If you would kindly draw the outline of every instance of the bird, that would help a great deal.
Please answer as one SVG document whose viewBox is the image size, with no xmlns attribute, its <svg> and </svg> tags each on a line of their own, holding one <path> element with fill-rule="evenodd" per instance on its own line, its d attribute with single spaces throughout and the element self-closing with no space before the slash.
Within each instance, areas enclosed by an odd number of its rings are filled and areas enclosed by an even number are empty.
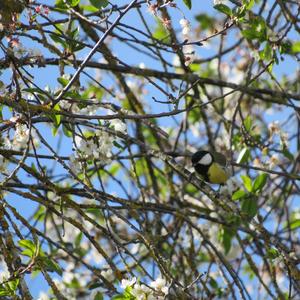
<svg viewBox="0 0 300 300">
<path fill-rule="evenodd" d="M 192 155 L 191 160 L 193 166 L 196 172 L 201 175 L 202 178 L 208 183 L 224 185 L 231 175 L 230 169 L 228 167 L 226 157 L 222 153 L 210 151 L 203 150 L 199 150 Z"/>
</svg>

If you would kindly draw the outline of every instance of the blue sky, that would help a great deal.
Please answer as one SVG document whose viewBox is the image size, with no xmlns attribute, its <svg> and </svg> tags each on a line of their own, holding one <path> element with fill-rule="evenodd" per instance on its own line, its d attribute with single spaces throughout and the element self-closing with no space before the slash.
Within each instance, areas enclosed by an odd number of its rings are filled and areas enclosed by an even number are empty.
<svg viewBox="0 0 300 300">
<path fill-rule="evenodd" d="M 117 54 L 120 58 L 128 64 L 138 66 L 140 62 L 153 69 L 161 69 L 161 63 L 149 59 L 141 53 L 133 52 L 131 48 L 125 46 L 113 41 L 112 46 L 113 52 Z M 58 75 L 56 67 L 47 67 L 46 68 L 30 69 L 28 68 L 31 74 L 34 75 L 34 82 L 44 89 L 48 85 L 53 89 L 59 85 L 56 79 Z M 180 9 L 186 18 L 191 22 L 193 27 L 194 21 L 194 15 L 207 12 L 215 16 L 216 12 L 212 7 L 213 1 L 193 1 L 193 8 L 191 12 L 183 5 L 181 1 L 177 1 Z M 290 76 L 298 67 L 292 58 L 285 56 L 285 61 L 274 67 L 273 71 L 279 78 L 284 75 Z M 30 217 L 36 206 L 36 205 L 26 200 L 13 196 L 9 200 L 25 217 Z M 159 99 L 166 100 L 162 94 L 155 89 L 151 89 L 149 94 L 145 96 L 152 112 L 158 112 L 165 111 L 168 107 L 153 102 L 152 97 L 154 96 Z M 131 12 L 122 19 L 122 23 L 129 24 L 135 27 L 141 27 L 139 20 L 135 12 Z M 45 126 L 40 127 L 42 133 L 47 139 L 48 142 L 55 147 L 58 138 L 52 136 L 50 127 Z M 211 55 L 215 48 L 197 47 L 197 54 L 203 58 Z M 40 289 L 46 287 L 41 283 L 40 275 L 36 279 L 32 279 L 31 287 L 37 295 Z M 173 21 L 179 32 L 181 29 L 178 21 L 183 17 L 180 11 L 175 10 L 170 13 L 174 17 Z M 72 147 L 70 139 L 63 138 L 65 143 L 61 150 L 63 155 L 69 155 Z M 273 120 L 281 119 L 280 112 L 272 115 L 268 114 L 264 115 L 265 119 L 269 122 Z M 28 39 L 23 39 L 22 41 L 24 48 L 33 48 L 37 45 Z M 1 79 L 6 83 L 10 81 L 11 73 L 7 70 L 2 73 Z M 143 15 L 155 28 L 155 23 L 152 17 L 148 12 Z M 80 58 L 84 58 L 88 51 L 86 49 L 80 54 Z M 97 54 L 91 59 L 96 60 L 101 59 L 101 55 Z M 284 117 L 292 111 L 285 109 L 282 115 Z M 159 120 L 163 125 L 167 124 L 170 120 Z M 110 79 L 104 78 L 104 84 L 110 84 Z M 51 53 L 45 53 L 41 51 L 45 57 L 50 57 Z M 49 153 L 44 149 L 40 149 L 38 153 Z M 56 14 L 51 12 L 49 16 L 55 18 Z M 172 63 L 173 57 L 171 53 L 168 57 Z M 4 114 L 8 118 L 10 114 L 7 110 Z M 235 36 L 231 35 L 231 42 L 234 42 Z M 96 70 L 90 70 L 92 77 Z M 57 171 L 62 171 L 62 167 L 58 167 Z M 82 82 L 86 80 L 83 75 Z M 70 74 L 75 71 L 70 69 Z M 44 1 L 46 4 L 50 1 Z"/>
</svg>

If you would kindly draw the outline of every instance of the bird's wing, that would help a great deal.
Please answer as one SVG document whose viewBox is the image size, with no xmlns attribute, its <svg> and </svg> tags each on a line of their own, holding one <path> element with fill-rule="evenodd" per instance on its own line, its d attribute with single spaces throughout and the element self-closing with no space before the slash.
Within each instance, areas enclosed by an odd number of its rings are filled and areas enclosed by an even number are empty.
<svg viewBox="0 0 300 300">
<path fill-rule="evenodd" d="M 215 162 L 216 162 L 222 166 L 226 166 L 227 165 L 227 161 L 225 156 L 222 154 L 218 152 L 212 152 Z"/>
</svg>

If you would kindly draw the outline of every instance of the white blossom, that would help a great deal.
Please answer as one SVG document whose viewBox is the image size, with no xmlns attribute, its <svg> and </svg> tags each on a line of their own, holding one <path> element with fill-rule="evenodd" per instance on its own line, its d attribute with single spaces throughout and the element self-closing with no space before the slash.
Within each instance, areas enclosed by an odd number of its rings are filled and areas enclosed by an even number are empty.
<svg viewBox="0 0 300 300">
<path fill-rule="evenodd" d="M 108 281 L 113 281 L 115 278 L 114 274 L 112 269 L 108 269 L 106 270 L 102 270 L 100 274 Z"/>
<path fill-rule="evenodd" d="M 43 55 L 42 56 L 42 51 L 40 49 L 36 48 L 31 48 L 30 51 L 31 56 L 37 56 L 42 57 Z M 49 89 L 48 88 L 47 92 L 51 90 L 50 89 L 49 85 L 47 85 L 46 88 L 48 87 Z"/>
<path fill-rule="evenodd" d="M 275 122 L 271 122 L 268 126 L 268 129 L 270 133 L 270 135 L 277 134 L 279 134 L 280 130 L 279 123 L 278 121 L 273 121 Z"/>
<path fill-rule="evenodd" d="M 270 159 L 269 162 L 269 168 L 272 169 L 278 165 L 280 160 L 279 161 L 279 157 L 278 154 L 273 154 Z"/>
<path fill-rule="evenodd" d="M 15 123 L 20 119 L 20 116 L 19 115 L 16 115 L 12 116 L 9 120 L 10 122 Z"/>
<path fill-rule="evenodd" d="M 228 4 L 228 0 L 214 0 L 213 3 L 214 1 L 214 5 L 223 4 L 227 5 Z"/>
<path fill-rule="evenodd" d="M 253 165 L 254 167 L 263 168 L 264 167 L 262 162 L 261 161 L 257 156 L 253 161 Z"/>
<path fill-rule="evenodd" d="M 178 55 L 175 55 L 173 58 L 173 65 L 175 68 L 179 68 L 180 66 L 180 59 Z M 176 69 L 176 73 L 183 73 L 183 70 L 181 69 Z"/>
<path fill-rule="evenodd" d="M 21 149 L 19 148 L 24 148 L 28 142 L 29 138 L 29 129 L 26 125 L 18 123 L 16 125 L 16 129 L 14 137 L 14 146 L 16 146 L 16 148 Z"/>
<path fill-rule="evenodd" d="M 150 286 L 156 290 L 157 291 L 161 292 L 165 295 L 167 295 L 169 291 L 169 286 L 167 284 L 166 280 L 161 277 L 158 277 L 156 280 L 150 283 Z"/>
<path fill-rule="evenodd" d="M 148 295 L 152 294 L 154 292 L 151 289 L 146 286 L 147 285 L 135 283 L 131 292 L 131 294 L 137 298 L 137 300 L 144 300 L 148 299 Z"/>
<path fill-rule="evenodd" d="M 110 121 L 110 126 L 111 124 L 114 129 L 114 130 L 119 131 L 123 133 L 126 133 L 127 132 L 127 128 L 126 123 L 125 123 L 122 121 L 118 119 L 114 119 Z"/>
<path fill-rule="evenodd" d="M 62 276 L 64 283 L 70 284 L 74 279 L 79 279 L 80 275 L 81 274 L 76 273 L 72 270 L 68 270 L 68 271 L 63 272 L 63 278 Z"/>
<path fill-rule="evenodd" d="M 14 44 L 13 48 L 14 56 L 19 59 L 20 59 L 28 55 L 28 49 L 23 46 L 20 42 L 18 42 Z"/>
<path fill-rule="evenodd" d="M 50 300 L 50 299 L 47 293 L 46 293 L 42 291 L 39 293 L 39 296 L 37 300 Z"/>
<path fill-rule="evenodd" d="M 78 114 L 80 111 L 79 107 L 78 107 L 77 103 L 73 103 L 69 101 L 65 100 L 61 100 L 59 103 L 59 105 L 61 108 L 74 114 Z"/>
<path fill-rule="evenodd" d="M 191 64 L 195 59 L 196 58 L 194 49 L 193 45 L 184 45 L 183 48 L 183 52 L 185 61 L 185 65 L 187 66 Z"/>
<path fill-rule="evenodd" d="M 3 270 L 1 271 L 0 272 L 0 282 L 2 282 L 8 279 L 9 277 L 10 279 L 10 274 L 8 270 Z"/>
<path fill-rule="evenodd" d="M 63 282 L 64 281 L 59 280 L 58 278 L 54 278 L 53 281 L 61 293 L 62 293 L 66 296 L 68 300 L 76 300 L 76 298 L 72 295 L 72 291 L 70 287 L 69 289 Z"/>
<path fill-rule="evenodd" d="M 39 145 L 39 141 L 36 133 L 34 129 L 32 128 L 30 133 L 30 131 L 26 124 L 16 123 L 15 126 L 15 131 L 14 136 L 11 143 L 13 145 L 11 145 L 14 150 L 18 150 L 26 148 L 27 144 L 29 142 L 30 134 L 33 143 L 37 148 Z"/>
<path fill-rule="evenodd" d="M 122 279 L 121 284 L 121 288 L 123 289 L 127 289 L 125 288 L 129 287 L 133 286 L 136 282 L 137 281 L 136 277 L 134 277 L 130 280 L 124 279 Z"/>
<path fill-rule="evenodd" d="M 184 18 L 179 21 L 179 22 L 182 28 L 182 34 L 185 36 L 189 34 L 191 29 L 189 21 L 186 19 Z"/>
<path fill-rule="evenodd" d="M 288 147 L 289 142 L 288 141 L 288 135 L 287 133 L 282 131 L 280 134 L 280 139 L 281 145 L 286 146 L 284 147 Z"/>
<path fill-rule="evenodd" d="M 220 190 L 220 194 L 226 195 L 226 194 L 230 195 L 234 194 L 232 193 L 242 184 L 234 177 L 227 179 L 226 185 L 222 186 L 221 186 Z"/>
<path fill-rule="evenodd" d="M 47 235 L 53 240 L 55 241 L 59 241 L 63 240 L 59 237 L 60 232 L 57 231 L 57 228 L 62 228 L 62 220 L 57 220 L 55 224 L 52 222 L 51 218 L 47 218 L 46 220 L 46 224 L 45 224 Z M 66 243 L 74 243 L 75 238 L 80 234 L 80 230 L 71 224 L 65 221 L 64 226 L 64 232 L 63 241 Z M 64 212 L 64 214 L 73 219 L 80 220 L 82 224 L 82 222 L 79 217 L 77 213 L 71 210 Z"/>
<path fill-rule="evenodd" d="M 83 158 L 90 159 L 101 159 L 103 165 L 107 164 L 110 160 L 109 159 L 112 155 L 113 137 L 103 131 L 100 130 L 96 131 L 94 136 L 87 138 L 82 137 L 77 135 L 75 138 L 75 146 L 78 151 Z"/>
<path fill-rule="evenodd" d="M 78 158 L 79 157 L 77 157 L 73 154 L 71 154 L 70 157 L 69 162 L 69 166 L 73 173 L 77 174 L 81 172 L 83 167 L 82 168 L 82 164 Z"/>
<path fill-rule="evenodd" d="M 276 266 L 280 267 L 280 268 L 284 269 L 285 265 L 283 256 L 281 255 L 278 256 L 272 260 L 272 263 Z"/>
<path fill-rule="evenodd" d="M 79 113 L 80 114 L 85 115 L 89 115 L 91 116 L 96 115 L 97 109 L 98 111 L 98 106 L 96 105 L 90 104 L 80 110 Z"/>
</svg>

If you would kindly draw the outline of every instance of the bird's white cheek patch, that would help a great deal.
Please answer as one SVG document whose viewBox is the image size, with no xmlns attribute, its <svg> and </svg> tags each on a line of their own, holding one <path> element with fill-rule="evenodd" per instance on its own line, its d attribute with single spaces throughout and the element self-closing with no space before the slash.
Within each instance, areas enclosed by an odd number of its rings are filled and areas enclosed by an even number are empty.
<svg viewBox="0 0 300 300">
<path fill-rule="evenodd" d="M 212 162 L 212 156 L 208 153 L 206 154 L 199 160 L 198 164 L 203 165 L 210 165 Z"/>
</svg>

